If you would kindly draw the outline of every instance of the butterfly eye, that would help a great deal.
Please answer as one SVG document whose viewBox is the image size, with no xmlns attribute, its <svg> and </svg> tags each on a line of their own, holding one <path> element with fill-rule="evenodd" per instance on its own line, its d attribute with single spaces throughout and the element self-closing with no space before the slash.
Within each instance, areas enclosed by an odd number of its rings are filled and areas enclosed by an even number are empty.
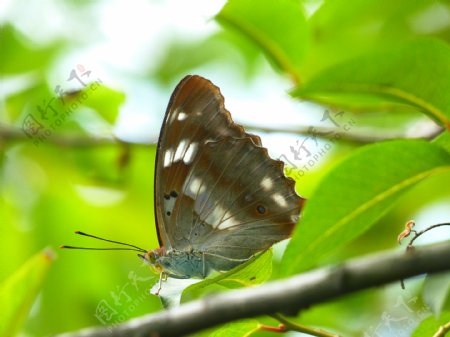
<svg viewBox="0 0 450 337">
<path fill-rule="evenodd" d="M 154 252 L 150 251 L 146 254 L 145 255 L 146 259 L 149 263 L 153 265 L 156 261 L 156 258 Z"/>
<path fill-rule="evenodd" d="M 257 210 L 259 214 L 264 214 L 266 212 L 266 208 L 264 206 L 260 205 L 259 204 L 256 208 L 256 210 Z"/>
</svg>

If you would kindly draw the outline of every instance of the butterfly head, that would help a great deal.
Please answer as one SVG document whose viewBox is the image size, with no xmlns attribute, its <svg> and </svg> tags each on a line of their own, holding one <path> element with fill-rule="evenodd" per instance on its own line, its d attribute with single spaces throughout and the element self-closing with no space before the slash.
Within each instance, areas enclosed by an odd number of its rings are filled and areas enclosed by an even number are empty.
<svg viewBox="0 0 450 337">
<path fill-rule="evenodd" d="M 163 248 L 158 248 L 156 249 L 147 251 L 145 254 L 138 254 L 138 257 L 145 263 L 150 266 L 151 269 L 154 273 L 159 274 L 163 272 L 164 271 L 164 267 L 160 264 L 159 259 L 160 261 L 160 257 L 165 255 L 165 249 Z"/>
</svg>

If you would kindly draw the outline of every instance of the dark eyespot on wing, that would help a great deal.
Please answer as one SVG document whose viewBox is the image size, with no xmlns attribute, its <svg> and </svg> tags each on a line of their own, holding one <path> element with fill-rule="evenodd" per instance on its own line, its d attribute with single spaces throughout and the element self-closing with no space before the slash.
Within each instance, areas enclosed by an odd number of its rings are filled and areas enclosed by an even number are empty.
<svg viewBox="0 0 450 337">
<path fill-rule="evenodd" d="M 262 205 L 258 205 L 256 208 L 256 210 L 257 210 L 259 214 L 264 214 L 266 212 L 266 208 Z"/>
</svg>

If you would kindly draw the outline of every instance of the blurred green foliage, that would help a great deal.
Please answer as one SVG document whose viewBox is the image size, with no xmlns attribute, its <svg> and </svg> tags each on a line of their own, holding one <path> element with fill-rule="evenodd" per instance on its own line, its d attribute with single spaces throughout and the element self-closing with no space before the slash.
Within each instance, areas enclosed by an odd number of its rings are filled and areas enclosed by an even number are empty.
<svg viewBox="0 0 450 337">
<path fill-rule="evenodd" d="M 284 257 L 274 259 L 272 273 L 271 253 L 264 254 L 247 266 L 188 287 L 183 294 L 184 301 L 200 297 L 209 292 L 255 284 L 367 253 L 395 247 L 397 235 L 407 220 L 438 205 L 450 205 L 450 48 L 450 6 L 448 1 L 431 0 L 350 0 L 299 1 L 295 0 L 229 0 L 214 16 L 220 26 L 213 32 L 198 37 L 170 35 L 146 61 L 139 75 L 125 68 L 116 70 L 119 81 L 135 77 L 164 90 L 168 100 L 172 84 L 187 74 L 204 69 L 226 69 L 251 84 L 264 80 L 269 64 L 276 75 L 290 79 L 292 98 L 321 104 L 332 111 L 352 111 L 356 122 L 353 132 L 360 135 L 376 134 L 379 138 L 401 138 L 412 124 L 433 120 L 440 125 L 440 135 L 433 141 L 401 140 L 365 145 L 357 141 L 328 140 L 333 148 L 316 168 L 303 176 L 301 166 L 288 171 L 299 182 L 296 189 L 310 200 Z M 43 336 L 105 323 L 116 324 L 129 318 L 164 309 L 161 301 L 147 292 L 157 279 L 133 254 L 114 252 L 59 251 L 50 267 L 42 261 L 42 248 L 67 244 L 90 246 L 92 242 L 71 234 L 79 230 L 149 248 L 158 247 L 153 208 L 153 183 L 156 145 L 122 141 L 115 139 L 115 129 L 121 119 L 121 111 L 132 93 L 116 86 L 103 75 L 82 65 L 86 56 L 81 48 L 98 44 L 99 31 L 91 2 L 68 2 L 69 12 L 55 5 L 64 23 L 76 17 L 76 24 L 90 29 L 90 34 L 60 37 L 45 43 L 23 33 L 20 23 L 6 16 L 0 24 L 0 210 L 0 307 L 10 309 L 0 320 L 11 325 L 8 335 L 20 330 L 23 336 Z M 399 315 L 413 321 L 412 327 L 398 326 L 405 334 L 417 327 L 414 337 L 432 333 L 449 318 L 449 274 L 425 282 L 422 300 L 422 282 L 413 283 L 411 293 L 401 293 L 397 287 L 366 291 L 320 305 L 303 312 L 298 321 L 349 336 L 373 335 L 382 324 L 383 314 Z M 202 335 L 272 335 L 259 330 L 259 324 L 278 325 L 272 318 L 263 317 L 208 330 Z M 392 299 L 415 302 L 404 312 Z M 67 67 L 67 54 L 78 60 Z M 257 271 L 256 282 L 244 282 Z M 50 24 L 36 19 L 35 25 Z M 382 335 L 391 336 L 385 326 Z"/>
<path fill-rule="evenodd" d="M 445 325 L 447 326 L 443 333 L 448 333 L 448 322 L 450 322 L 450 313 L 447 312 L 437 319 L 433 316 L 429 317 L 426 319 L 417 327 L 412 335 L 412 337 L 420 337 L 429 335 L 430 336 L 434 335 L 439 329 Z"/>
<path fill-rule="evenodd" d="M 265 53 L 278 69 L 292 75 L 292 77 L 295 82 L 299 81 L 299 67 L 306 50 L 308 36 L 306 22 L 300 2 L 296 1 L 279 1 L 263 0 L 258 2 L 257 4 L 253 1 L 246 1 L 232 0 L 227 3 L 216 17 L 217 20 L 224 25 L 238 30 L 242 32 Z"/>
<path fill-rule="evenodd" d="M 6 280 L 0 284 L 0 303 L 2 303 L 2 314 L 0 322 L 0 336 L 15 336 L 20 330 L 36 297 L 40 290 L 53 258 L 53 252 L 49 249 L 46 251 L 38 253 L 28 261 L 23 267 L 18 270 Z"/>
<path fill-rule="evenodd" d="M 10 24 L 3 24 L 0 32 L 1 50 L 1 54 L 0 75 L 11 75 L 25 73 L 31 71 L 36 71 L 41 72 L 39 76 L 45 76 L 45 71 L 50 65 L 58 50 L 61 46 L 55 43 L 49 46 L 41 47 L 28 40 Z"/>
</svg>

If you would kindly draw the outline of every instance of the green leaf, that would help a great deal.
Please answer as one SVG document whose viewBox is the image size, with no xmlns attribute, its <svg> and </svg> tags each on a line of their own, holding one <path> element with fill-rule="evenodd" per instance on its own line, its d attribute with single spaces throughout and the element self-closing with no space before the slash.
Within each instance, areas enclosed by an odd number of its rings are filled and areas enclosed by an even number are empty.
<svg viewBox="0 0 450 337">
<path fill-rule="evenodd" d="M 92 108 L 104 118 L 108 122 L 113 125 L 119 113 L 119 109 L 125 100 L 125 94 L 101 84 L 101 80 L 97 79 L 89 84 L 82 90 L 71 93 L 65 98 L 68 105 L 72 106 L 72 104 L 80 103 L 84 106 Z"/>
<path fill-rule="evenodd" d="M 261 48 L 261 49 L 278 68 L 287 73 L 298 83 L 300 75 L 299 72 L 300 63 L 305 53 L 308 37 L 307 27 L 304 14 L 299 2 L 292 0 L 229 0 L 216 17 L 219 23 L 232 28 L 240 32 Z"/>
<path fill-rule="evenodd" d="M 49 47 L 41 48 L 33 45 L 32 41 L 28 40 L 10 25 L 0 26 L 0 42 L 1 52 L 0 75 L 7 75 L 24 73 L 31 71 L 44 72 L 48 65 L 52 60 L 58 49 L 61 44 L 55 44 Z"/>
<path fill-rule="evenodd" d="M 450 169 L 450 155 L 438 146 L 419 140 L 402 140 L 374 144 L 361 148 L 348 158 L 332 169 L 319 185 L 311 197 L 307 202 L 300 221 L 286 250 L 283 262 L 285 267 L 286 274 L 292 274 L 304 271 L 318 264 L 324 257 L 328 256 L 364 232 L 376 221 L 393 206 L 394 202 L 410 187 L 430 175 Z M 394 236 L 390 239 L 395 240 Z"/>
<path fill-rule="evenodd" d="M 189 286 L 183 291 L 181 301 L 182 303 L 199 297 L 205 292 L 215 290 L 219 286 L 232 289 L 243 287 L 247 287 L 263 283 L 268 280 L 272 272 L 272 250 L 270 249 L 250 260 L 236 267 L 229 271 L 207 279 Z"/>
<path fill-rule="evenodd" d="M 260 325 L 258 321 L 251 319 L 246 320 L 229 323 L 223 326 L 217 330 L 209 334 L 209 336 L 214 337 L 226 337 L 230 336 L 237 337 L 246 337 L 251 335 L 259 330 Z"/>
<path fill-rule="evenodd" d="M 424 283 L 423 296 L 424 301 L 427 305 L 432 311 L 435 316 L 439 316 L 445 305 L 450 299 L 450 273 L 446 272 L 448 273 L 443 273 L 427 275 Z"/>
<path fill-rule="evenodd" d="M 13 336 L 18 332 L 27 316 L 30 309 L 34 302 L 37 295 L 40 290 L 53 258 L 53 252 L 50 250 L 46 250 L 37 254 L 27 262 L 17 271 L 0 285 L 0 305 L 2 312 L 0 316 L 0 336 L 8 337 Z"/>
<path fill-rule="evenodd" d="M 450 324 L 450 312 L 445 312 L 437 319 L 433 316 L 424 319 L 415 330 L 411 336 L 411 337 L 415 337 L 434 336 L 441 326 L 445 324 Z M 445 335 L 440 335 L 443 336 Z"/>
<path fill-rule="evenodd" d="M 352 60 L 341 63 L 322 72 L 294 91 L 295 96 L 322 103 L 334 105 L 337 103 L 342 104 L 343 98 L 347 99 L 348 103 L 360 109 L 364 109 L 364 103 L 368 97 L 377 98 L 380 102 L 403 103 L 419 109 L 446 127 L 450 130 L 450 96 L 447 91 L 450 86 L 450 47 L 441 41 L 430 39 L 420 39 L 399 48 L 386 52 L 374 52 Z"/>
<path fill-rule="evenodd" d="M 445 24 L 438 28 L 441 22 L 447 22 L 447 4 L 443 1 L 417 0 L 413 1 L 405 0 L 379 0 L 375 1 L 359 0 L 352 0 L 350 5 L 347 0 L 328 0 L 323 2 L 309 20 L 311 35 L 311 45 L 306 59 L 302 68 L 304 76 L 309 78 L 317 72 L 336 64 L 374 50 L 388 49 L 399 45 L 418 36 L 429 35 L 439 36 L 445 39 L 445 34 L 450 28 Z"/>
<path fill-rule="evenodd" d="M 53 95 L 47 85 L 43 83 L 38 83 L 40 84 L 33 85 L 21 91 L 8 95 L 5 100 L 5 106 L 7 121 L 5 122 L 16 122 L 21 128 L 26 114 L 31 114 L 38 118 L 40 117 L 37 107 L 45 104 L 44 101 L 48 102 L 53 96 Z"/>
<path fill-rule="evenodd" d="M 448 131 L 444 131 L 438 136 L 434 139 L 433 138 L 433 143 L 443 148 L 444 149 L 449 153 L 450 153 L 450 132 Z"/>
</svg>

